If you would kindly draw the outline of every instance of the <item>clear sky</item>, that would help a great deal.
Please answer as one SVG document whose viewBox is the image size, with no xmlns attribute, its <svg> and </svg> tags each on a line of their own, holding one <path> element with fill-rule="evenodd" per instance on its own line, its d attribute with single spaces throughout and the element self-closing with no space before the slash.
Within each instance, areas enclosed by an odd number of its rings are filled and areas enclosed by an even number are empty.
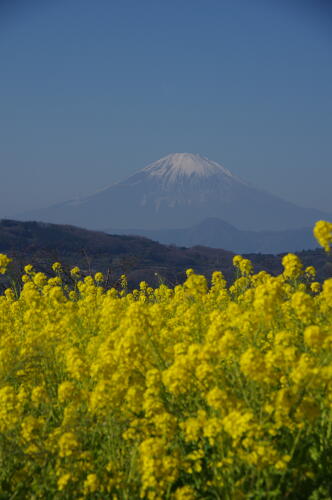
<svg viewBox="0 0 332 500">
<path fill-rule="evenodd" d="M 174 152 L 194 152 L 219 162 L 236 174 L 256 185 L 303 205 L 332 211 L 332 1 L 313 0 L 0 0 L 0 217 L 13 215 L 17 212 L 92 193 L 124 177 L 167 154 Z"/>
</svg>

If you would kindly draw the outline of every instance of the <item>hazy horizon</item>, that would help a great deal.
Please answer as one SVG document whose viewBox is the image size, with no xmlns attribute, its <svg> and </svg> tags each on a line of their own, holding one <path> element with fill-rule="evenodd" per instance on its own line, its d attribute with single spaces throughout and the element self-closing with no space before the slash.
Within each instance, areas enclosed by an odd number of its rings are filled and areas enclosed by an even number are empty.
<svg viewBox="0 0 332 500">
<path fill-rule="evenodd" d="M 307 0 L 286 2 L 254 0 L 250 3 L 243 0 L 165 2 L 157 1 L 116 1 L 62 0 L 52 3 L 33 0 L 28 4 L 18 1 L 3 1 L 0 6 L 0 47 L 1 67 L 0 90 L 0 164 L 1 172 L 0 197 L 0 217 L 14 217 L 16 213 L 91 194 L 128 176 L 169 153 L 180 152 L 197 153 L 221 164 L 236 175 L 256 186 L 301 206 L 320 209 L 332 214 L 331 186 L 332 182 L 332 57 L 332 6 L 328 2 Z"/>
</svg>

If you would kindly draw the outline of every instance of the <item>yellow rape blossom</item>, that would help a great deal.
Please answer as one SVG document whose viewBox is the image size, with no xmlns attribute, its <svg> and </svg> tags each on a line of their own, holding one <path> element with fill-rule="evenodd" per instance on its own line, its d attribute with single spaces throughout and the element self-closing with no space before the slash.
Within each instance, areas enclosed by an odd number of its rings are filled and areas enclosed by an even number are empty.
<svg viewBox="0 0 332 500">
<path fill-rule="evenodd" d="M 325 221 L 320 221 L 316 222 L 313 232 L 315 237 L 320 245 L 328 252 L 329 251 L 332 244 L 332 223 Z"/>
<path fill-rule="evenodd" d="M 61 263 L 57 262 L 55 262 L 52 266 L 53 271 L 56 272 L 60 272 L 62 271 L 62 267 Z"/>
<path fill-rule="evenodd" d="M 129 291 L 126 276 L 120 278 L 121 291 L 106 288 L 102 273 L 84 277 L 74 266 L 68 286 L 60 262 L 53 265 L 56 276 L 50 278 L 29 265 L 25 266 L 21 293 L 8 289 L 0 297 L 0 457 L 1 463 L 0 498 L 44 498 L 97 499 L 190 500 L 205 498 L 268 498 L 329 497 L 331 474 L 327 457 L 331 456 L 332 368 L 332 277 L 320 283 L 312 266 L 304 268 L 297 255 L 289 254 L 282 258 L 284 270 L 278 277 L 264 272 L 254 273 L 252 263 L 240 255 L 233 257 L 237 280 L 229 285 L 220 271 L 212 272 L 211 281 L 188 268 L 185 283 L 168 288 L 164 283 L 154 289 L 144 280 L 137 290 Z M 326 250 L 330 247 L 330 223 L 317 223 L 315 232 Z M 9 259 L 0 254 L 0 272 L 8 266 Z"/>
<path fill-rule="evenodd" d="M 8 265 L 12 260 L 4 254 L 1 254 L 0 252 L 0 274 L 4 274 L 6 271 Z"/>
</svg>

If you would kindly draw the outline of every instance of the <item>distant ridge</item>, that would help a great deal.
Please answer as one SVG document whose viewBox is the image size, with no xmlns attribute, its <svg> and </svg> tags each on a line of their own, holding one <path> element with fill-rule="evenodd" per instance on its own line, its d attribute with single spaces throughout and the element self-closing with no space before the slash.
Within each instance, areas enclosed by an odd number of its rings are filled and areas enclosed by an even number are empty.
<svg viewBox="0 0 332 500">
<path fill-rule="evenodd" d="M 167 156 L 147 166 L 120 182 L 114 184 L 90 196 L 77 200 L 69 201 L 43 209 L 24 214 L 18 218 L 65 224 L 72 224 L 91 229 L 100 229 L 113 227 L 128 228 L 157 229 L 180 228 L 193 226 L 208 218 L 218 218 L 243 230 L 284 230 L 312 226 L 316 220 L 330 217 L 319 210 L 302 208 L 264 191 L 251 186 L 246 182 L 238 178 L 221 165 L 197 154 L 185 153 L 175 153 Z"/>
</svg>

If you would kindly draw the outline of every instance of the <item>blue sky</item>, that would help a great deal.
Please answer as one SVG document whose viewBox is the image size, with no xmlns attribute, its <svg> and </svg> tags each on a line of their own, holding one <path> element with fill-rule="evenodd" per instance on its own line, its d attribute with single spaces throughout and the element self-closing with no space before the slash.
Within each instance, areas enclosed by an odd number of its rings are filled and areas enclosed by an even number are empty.
<svg viewBox="0 0 332 500">
<path fill-rule="evenodd" d="M 332 211 L 332 6 L 328 1 L 258 0 L 75 0 L 37 1 L 1 0 L 0 9 L 0 217 L 13 215 L 17 212 L 88 194 L 125 177 L 150 162 L 172 152 L 188 152 L 199 153 L 221 163 L 236 174 L 256 185 L 300 204 Z"/>
</svg>

